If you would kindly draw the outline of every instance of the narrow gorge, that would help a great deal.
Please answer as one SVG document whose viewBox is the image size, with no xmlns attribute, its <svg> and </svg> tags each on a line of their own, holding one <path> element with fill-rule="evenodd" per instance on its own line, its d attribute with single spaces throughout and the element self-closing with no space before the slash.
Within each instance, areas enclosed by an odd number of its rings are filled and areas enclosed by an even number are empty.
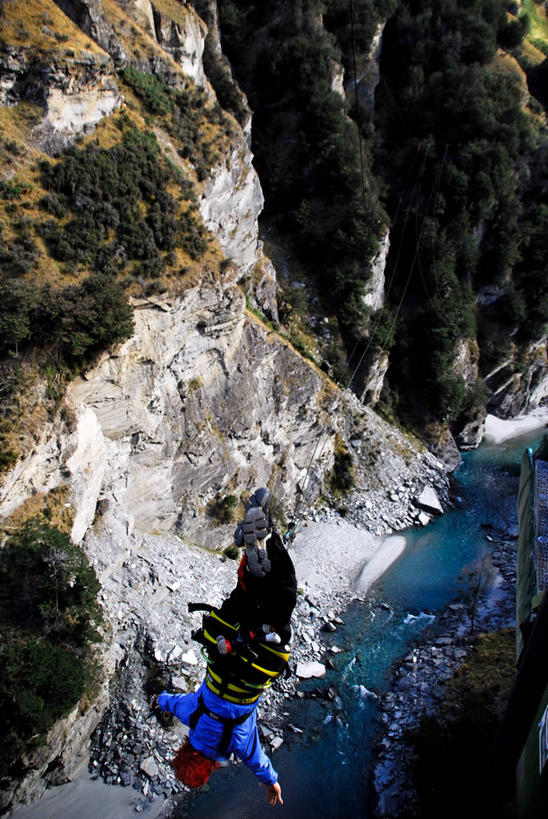
<svg viewBox="0 0 548 819">
<path fill-rule="evenodd" d="M 425 526 L 452 504 L 450 474 L 461 461 L 460 450 L 479 445 L 487 412 L 509 419 L 545 406 L 548 389 L 545 327 L 535 314 L 533 339 L 522 330 L 531 299 L 521 267 L 514 282 L 508 260 L 495 288 L 488 275 L 471 272 L 483 252 L 485 269 L 493 261 L 503 219 L 491 181 L 479 180 L 483 197 L 458 251 L 450 245 L 451 226 L 434 235 L 427 146 L 412 194 L 387 176 L 393 124 L 379 101 L 400 22 L 397 2 L 357 2 L 354 41 L 343 2 L 266 3 L 264 7 L 214 0 L 26 0 L 5 0 L 0 5 L 0 197 L 1 213 L 0 396 L 0 529 L 6 554 L 36 521 L 80 548 L 99 582 L 98 639 L 72 653 L 96 669 L 92 679 L 61 708 L 40 738 L 24 735 L 15 759 L 2 760 L 0 809 L 5 812 L 38 800 L 52 787 L 79 778 L 90 766 L 107 784 L 130 785 L 147 798 L 158 778 L 170 780 L 156 795 L 175 796 L 183 791 L 168 769 L 169 745 L 147 721 L 148 694 L 155 676 L 185 689 L 201 680 L 202 660 L 190 634 L 199 621 L 186 610 L 189 600 L 219 604 L 234 582 L 233 530 L 246 498 L 258 485 L 272 489 L 278 526 L 285 527 L 295 514 L 303 527 L 321 521 L 365 531 L 376 546 L 405 528 Z M 438 267 L 433 302 L 421 312 L 415 260 L 406 282 L 398 279 L 400 253 L 413 259 L 408 227 L 393 207 L 398 191 L 412 213 L 421 187 L 427 209 L 417 234 L 446 247 L 452 273 Z M 523 186 L 523 212 L 536 193 L 532 168 L 547 146 L 544 109 L 528 90 L 516 57 L 497 44 L 495 76 L 520 74 L 521 105 L 536 130 L 509 175 Z M 7 662 L 28 639 L 47 643 L 56 627 L 14 621 L 7 594 L 2 599 L 2 652 L 6 676 L 17 683 L 17 671 Z M 350 592 L 345 573 L 319 600 L 301 590 L 297 615 L 320 630 L 346 605 Z M 285 69 L 287 20 L 304 53 L 294 52 L 299 76 L 311 75 L 310 100 L 321 96 L 321 115 L 293 98 Z M 511 261 L 539 266 L 538 225 L 530 223 Z M 275 714 L 269 749 L 275 750 L 285 698 L 296 694 L 295 680 L 267 699 Z M 321 646 L 299 625 L 294 653 L 303 662 L 313 662 Z M 448 311 L 448 292 L 461 296 L 442 333 L 431 317 Z M 453 174 L 453 186 L 466 185 L 446 156 L 434 175 Z M 438 183 L 437 215 L 455 211 Z M 132 746 L 121 763 L 112 749 L 118 744 Z M 464 329 L 463 304 L 477 319 Z M 13 701 L 5 696 L 0 708 L 8 715 Z M 360 569 L 374 553 L 364 546 Z M 318 152 L 307 128 L 322 138 Z M 333 555 L 325 571 L 337 572 Z"/>
</svg>

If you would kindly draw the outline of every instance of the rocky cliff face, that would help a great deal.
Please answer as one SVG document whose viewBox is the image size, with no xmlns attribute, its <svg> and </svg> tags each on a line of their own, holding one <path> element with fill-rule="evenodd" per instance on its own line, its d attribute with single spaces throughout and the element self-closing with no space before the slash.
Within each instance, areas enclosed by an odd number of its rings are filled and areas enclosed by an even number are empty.
<svg viewBox="0 0 548 819">
<path fill-rule="evenodd" d="M 356 78 L 347 78 L 346 88 L 347 94 L 354 94 L 356 85 L 359 97 L 361 101 L 369 111 L 372 118 L 374 113 L 375 95 L 375 91 L 379 81 L 380 76 L 379 67 L 380 56 L 382 47 L 382 37 L 384 28 L 384 24 L 378 24 L 365 64 L 357 74 Z"/>
<path fill-rule="evenodd" d="M 112 57 L 117 65 L 124 65 L 135 60 L 137 56 L 132 46 L 137 36 L 144 36 L 160 46 L 160 50 L 150 51 L 148 57 L 152 67 L 166 72 L 171 58 L 182 70 L 186 76 L 192 79 L 198 86 L 207 87 L 208 83 L 203 67 L 202 57 L 207 27 L 191 6 L 184 3 L 170 4 L 168 14 L 161 5 L 145 0 L 126 2 L 121 1 L 117 4 L 134 24 L 133 29 L 128 29 L 127 23 L 121 15 L 113 13 L 112 6 L 108 11 L 101 0 L 56 0 L 57 4 L 74 23 Z M 143 54 L 138 59 L 143 63 Z"/>
<path fill-rule="evenodd" d="M 28 101 L 43 108 L 44 115 L 33 136 L 39 147 L 49 153 L 62 149 L 73 141 L 76 135 L 94 127 L 99 121 L 121 107 L 121 97 L 113 77 L 113 63 L 109 55 L 94 51 L 83 52 L 77 56 L 66 56 L 55 61 L 41 59 L 24 49 L 7 49 L 0 57 L 0 102 L 4 105 L 14 105 L 22 101 Z"/>
<path fill-rule="evenodd" d="M 548 396 L 548 368 L 547 339 L 545 337 L 538 342 L 531 344 L 525 355 L 520 367 L 516 367 L 516 362 L 511 358 L 505 361 L 485 377 L 485 382 L 490 394 L 488 404 L 489 411 L 501 418 L 510 418 L 527 413 L 546 403 Z"/>
<path fill-rule="evenodd" d="M 200 200 L 200 212 L 204 223 L 218 239 L 224 254 L 235 265 L 241 278 L 249 273 L 262 255 L 258 243 L 258 231 L 257 218 L 262 209 L 264 201 L 258 177 L 252 165 L 252 156 L 243 137 L 234 147 L 231 153 L 221 164 L 214 168 L 205 184 L 205 188 Z"/>
<path fill-rule="evenodd" d="M 201 286 L 172 303 L 141 304 L 136 311 L 136 334 L 114 357 L 109 356 L 85 379 L 73 384 L 70 393 L 80 413 L 93 409 L 100 438 L 92 448 L 105 451 L 106 463 L 98 463 L 101 499 L 109 502 L 109 511 L 102 513 L 103 519 L 125 515 L 128 531 L 168 531 L 175 528 L 184 540 L 213 548 L 230 543 L 231 527 L 212 527 L 208 519 L 208 506 L 217 497 L 269 483 L 280 499 L 290 498 L 298 481 L 303 480 L 327 410 L 325 381 L 286 344 L 246 313 L 244 296 L 235 285 Z M 92 523 L 99 494 L 89 505 L 74 535 L 79 536 Z M 323 473 L 333 456 L 330 446 L 315 467 Z"/>
<path fill-rule="evenodd" d="M 170 659 L 180 662 L 189 647 L 188 594 L 179 596 L 176 611 L 167 585 L 176 589 L 187 562 L 202 561 L 198 546 L 219 550 L 231 543 L 234 524 L 220 525 L 212 511 L 213 500 L 267 483 L 291 507 L 299 479 L 314 496 L 332 460 L 335 425 L 326 410 L 335 411 L 340 399 L 333 400 L 334 391 L 297 353 L 246 312 L 244 296 L 230 283 L 213 287 L 202 285 L 178 299 L 136 304 L 136 331 L 134 337 L 71 387 L 65 401 L 71 415 L 70 428 L 58 417 L 44 432 L 38 447 L 7 477 L 0 514 L 10 514 L 32 492 L 43 493 L 59 484 L 69 485 L 75 514 L 72 535 L 87 551 L 102 583 L 102 601 L 109 623 L 103 661 L 107 680 L 125 655 L 119 636 L 124 631 L 129 652 L 138 632 L 157 648 L 163 662 L 174 645 L 184 648 Z M 3 806 L 37 798 L 48 785 L 75 776 L 88 759 L 89 738 L 109 700 L 104 686 L 99 700 L 82 716 L 78 710 L 52 731 L 46 744 L 28 760 L 28 775 L 6 787 Z M 235 569 L 224 564 L 217 583 L 212 573 L 217 561 L 203 560 L 210 580 L 194 593 L 206 599 L 227 592 Z M 134 575 L 144 544 L 153 534 L 143 575 Z M 170 566 L 170 575 L 157 584 L 159 566 Z M 323 445 L 308 476 L 307 470 L 319 443 Z"/>
<path fill-rule="evenodd" d="M 345 414 L 332 419 L 341 399 L 336 390 L 283 340 L 245 310 L 245 297 L 236 282 L 246 277 L 252 303 L 276 318 L 276 272 L 263 254 L 256 221 L 264 200 L 247 145 L 247 134 L 234 128 L 235 135 L 202 187 L 199 202 L 200 214 L 230 261 L 221 279 L 204 271 L 202 281 L 179 296 L 135 300 L 135 334 L 127 343 L 103 356 L 95 368 L 70 386 L 59 412 L 35 432 L 35 445 L 4 478 L 0 498 L 0 516 L 12 515 L 33 495 L 45 495 L 57 486 L 67 487 L 74 513 L 72 537 L 87 550 L 103 586 L 102 600 L 108 619 L 103 655 L 105 682 L 95 703 L 83 712 L 78 708 L 53 728 L 45 745 L 27 759 L 25 776 L 5 784 L 2 807 L 36 799 L 47 786 L 74 777 L 88 762 L 89 739 L 108 702 L 108 679 L 125 656 L 119 634 L 129 628 L 127 651 L 139 632 L 155 642 L 161 630 L 152 628 L 151 610 L 136 612 L 135 600 L 120 591 L 138 586 L 140 597 L 153 595 L 148 571 L 144 587 L 133 573 L 138 551 L 151 532 L 167 536 L 153 560 L 173 565 L 172 589 L 181 566 L 176 554 L 192 555 L 189 543 L 217 551 L 231 543 L 233 524 L 220 524 L 215 515 L 215 501 L 266 483 L 291 509 L 299 482 L 310 499 L 318 494 L 333 461 L 333 437 Z M 50 60 L 20 46 L 4 53 L 2 67 L 2 103 L 9 106 L 30 99 L 40 104 L 41 119 L 33 134 L 36 145 L 47 152 L 58 151 L 123 105 L 114 69 L 130 59 L 131 51 L 124 18 L 108 16 L 102 2 L 60 2 L 60 6 L 90 39 L 89 48 Z M 118 4 L 151 45 L 149 58 L 164 79 L 170 71 L 179 85 L 189 78 L 212 94 L 200 60 L 207 28 L 190 7 L 181 5 L 177 19 L 169 19 L 149 2 Z M 189 639 L 185 599 L 164 638 L 181 646 Z M 225 594 L 233 577 L 233 566 L 225 566 L 215 588 L 204 588 L 204 596 L 220 587 Z"/>
<path fill-rule="evenodd" d="M 357 486 L 346 500 L 351 519 L 377 536 L 429 521 L 429 515 L 421 510 L 420 498 L 423 487 L 435 487 L 446 504 L 447 481 L 442 464 L 416 441 L 389 426 L 351 395 L 334 388 L 287 344 L 245 311 L 243 297 L 229 282 L 225 287 L 200 286 L 177 299 L 137 304 L 135 336 L 72 386 L 66 400 L 71 420 L 69 427 L 58 417 L 35 452 L 28 456 L 1 507 L 3 515 L 26 495 L 30 479 L 36 492 L 68 482 L 75 511 L 73 538 L 81 542 L 101 581 L 101 600 L 108 622 L 102 660 L 107 681 L 117 669 L 124 684 L 111 688 L 110 702 L 105 684 L 97 701 L 82 715 L 78 709 L 52 730 L 46 744 L 28 760 L 28 770 L 23 782 L 12 782 L 3 795 L 3 806 L 37 799 L 46 787 L 75 776 L 89 760 L 89 737 L 104 716 L 92 744 L 96 768 L 108 782 L 131 782 L 147 794 L 150 782 L 142 761 L 161 740 L 162 759 L 169 759 L 172 750 L 146 722 L 147 707 L 144 686 L 148 668 L 155 668 L 184 688 L 197 682 L 202 669 L 190 633 L 199 620 L 187 613 L 188 600 L 205 600 L 218 605 L 234 583 L 236 564 L 225 559 L 220 548 L 231 543 L 234 524 L 218 524 L 207 506 L 216 497 L 268 483 L 289 512 L 303 490 L 299 519 L 315 519 L 310 503 L 326 483 L 335 450 L 343 442 L 351 453 Z M 145 750 L 123 758 L 110 752 L 112 738 L 126 731 L 125 752 L 140 743 Z M 176 788 L 164 764 L 161 788 Z M 321 601 L 327 611 L 336 605 L 335 598 Z"/>
<path fill-rule="evenodd" d="M 103 659 L 106 678 L 129 663 L 141 685 L 147 664 L 155 661 L 179 679 L 197 673 L 197 659 L 189 636 L 194 624 L 185 610 L 189 599 L 204 598 L 218 604 L 233 582 L 236 565 L 224 562 L 219 550 L 231 543 L 234 524 L 220 524 L 211 513 L 214 499 L 268 483 L 289 513 L 303 489 L 303 514 L 325 484 L 337 445 L 346 441 L 354 461 L 358 484 L 351 504 L 357 519 L 377 535 L 419 522 L 416 500 L 423 485 L 446 486 L 442 465 L 416 443 L 386 425 L 350 395 L 342 394 L 285 342 L 245 310 L 244 297 L 232 281 L 210 285 L 203 283 L 180 297 L 137 302 L 135 335 L 70 387 L 63 413 L 69 424 L 58 415 L 37 447 L 11 474 L 0 509 L 3 516 L 18 506 L 31 490 L 40 494 L 60 484 L 69 485 L 75 514 L 72 536 L 85 547 L 102 584 L 101 599 L 109 621 Z M 47 786 L 75 776 L 87 761 L 89 738 L 108 704 L 106 686 L 97 702 L 82 716 L 77 710 L 52 731 L 47 743 L 29 761 L 27 777 L 6 790 L 4 805 L 37 798 Z M 127 701 L 127 692 L 119 691 L 112 701 L 112 721 L 118 720 L 118 695 Z M 131 699 L 146 709 L 144 692 L 132 690 Z M 136 712 L 125 716 L 135 732 Z"/>
</svg>

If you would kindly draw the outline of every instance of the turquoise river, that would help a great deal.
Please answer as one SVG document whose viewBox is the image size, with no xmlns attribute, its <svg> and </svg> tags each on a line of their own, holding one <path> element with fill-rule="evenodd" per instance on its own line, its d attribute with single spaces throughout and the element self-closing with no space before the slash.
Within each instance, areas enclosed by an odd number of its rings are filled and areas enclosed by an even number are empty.
<svg viewBox="0 0 548 819">
<path fill-rule="evenodd" d="M 206 793 L 200 793 L 190 808 L 180 809 L 176 816 L 197 819 L 260 819 L 277 815 L 282 819 L 314 817 L 329 819 L 367 818 L 371 773 L 374 763 L 373 749 L 379 734 L 379 715 L 375 697 L 368 692 L 380 693 L 388 689 L 394 664 L 406 654 L 409 646 L 433 620 L 436 614 L 457 596 L 461 570 L 489 547 L 482 524 L 488 524 L 504 533 L 517 533 L 516 500 L 521 456 L 526 447 L 538 445 L 542 429 L 498 444 L 482 444 L 476 451 L 464 454 L 462 463 L 452 476 L 452 492 L 457 501 L 454 508 L 425 528 L 406 531 L 406 550 L 368 592 L 365 602 L 354 601 L 342 616 L 345 624 L 329 638 L 344 650 L 336 656 L 336 666 L 321 683 L 322 687 L 332 686 L 339 694 L 333 702 L 315 698 L 297 699 L 287 705 L 287 722 L 305 729 L 303 735 L 295 734 L 273 756 L 283 790 L 284 807 L 271 808 L 265 801 L 264 790 L 243 765 L 217 770 Z M 302 690 L 318 686 L 318 680 L 301 683 Z"/>
</svg>

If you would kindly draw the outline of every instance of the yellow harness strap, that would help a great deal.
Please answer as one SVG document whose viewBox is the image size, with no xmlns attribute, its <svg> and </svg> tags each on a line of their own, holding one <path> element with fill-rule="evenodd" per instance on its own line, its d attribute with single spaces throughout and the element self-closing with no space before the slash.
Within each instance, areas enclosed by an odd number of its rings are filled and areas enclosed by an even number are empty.
<svg viewBox="0 0 548 819">
<path fill-rule="evenodd" d="M 259 700 L 260 694 L 252 697 L 246 697 L 232 696 L 225 692 L 221 693 L 221 690 L 214 685 L 209 673 L 206 676 L 206 684 L 208 688 L 222 699 L 238 704 L 251 704 Z"/>
</svg>

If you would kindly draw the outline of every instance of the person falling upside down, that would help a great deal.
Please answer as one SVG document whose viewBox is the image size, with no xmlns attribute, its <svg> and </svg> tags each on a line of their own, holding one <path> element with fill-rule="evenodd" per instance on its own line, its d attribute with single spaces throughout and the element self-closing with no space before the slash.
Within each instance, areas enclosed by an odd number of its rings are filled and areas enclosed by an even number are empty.
<svg viewBox="0 0 548 819">
<path fill-rule="evenodd" d="M 291 637 L 290 618 L 296 602 L 297 588 L 294 567 L 280 537 L 272 528 L 269 512 L 270 492 L 262 487 L 251 496 L 245 518 L 235 532 L 235 543 L 245 549 L 239 569 L 237 586 L 218 610 L 199 604 L 189 604 L 189 611 L 206 609 L 202 627 L 192 636 L 206 647 L 207 671 L 200 688 L 190 694 L 172 694 L 166 691 L 151 699 L 151 708 L 171 713 L 191 729 L 172 763 L 177 777 L 190 788 L 201 787 L 221 762 L 228 760 L 232 754 L 246 764 L 266 788 L 267 801 L 272 805 L 283 804 L 278 776 L 260 743 L 257 726 L 257 708 L 263 691 L 288 670 L 289 650 L 285 644 Z"/>
</svg>

